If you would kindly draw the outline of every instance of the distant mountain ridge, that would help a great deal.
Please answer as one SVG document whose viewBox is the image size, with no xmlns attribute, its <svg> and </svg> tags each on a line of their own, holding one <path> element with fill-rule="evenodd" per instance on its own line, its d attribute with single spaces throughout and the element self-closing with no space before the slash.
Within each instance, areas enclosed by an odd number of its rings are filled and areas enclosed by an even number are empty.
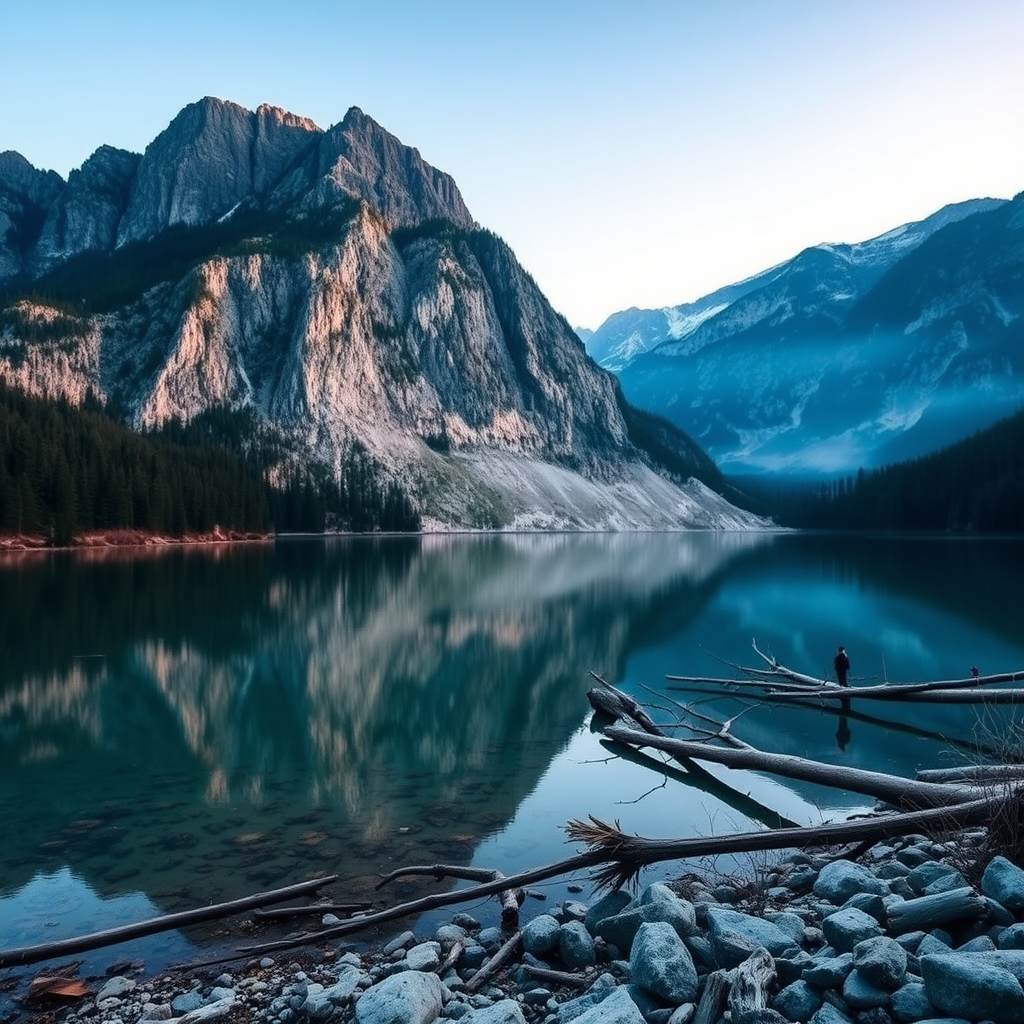
<svg viewBox="0 0 1024 1024">
<path fill-rule="evenodd" d="M 140 156 L 103 146 L 65 181 L 10 152 L 0 155 L 0 379 L 34 394 L 80 403 L 90 392 L 124 410 L 137 427 L 154 426 L 221 406 L 250 408 L 288 440 L 297 454 L 337 468 L 358 445 L 404 487 L 428 526 L 605 529 L 760 526 L 709 488 L 723 488 L 716 467 L 689 437 L 630 410 L 613 377 L 597 367 L 503 242 L 475 224 L 452 177 L 434 168 L 356 107 L 330 130 L 270 105 L 254 111 L 208 97 L 185 108 Z"/>
<path fill-rule="evenodd" d="M 922 454 L 982 427 L 1024 404 L 1020 379 L 1024 363 L 1024 196 L 1011 200 L 978 199 L 945 207 L 930 217 L 854 245 L 816 245 L 784 263 L 688 304 L 660 310 L 631 310 L 611 316 L 586 342 L 592 357 L 619 375 L 628 399 L 666 417 L 695 437 L 727 472 L 840 472 Z"/>
</svg>

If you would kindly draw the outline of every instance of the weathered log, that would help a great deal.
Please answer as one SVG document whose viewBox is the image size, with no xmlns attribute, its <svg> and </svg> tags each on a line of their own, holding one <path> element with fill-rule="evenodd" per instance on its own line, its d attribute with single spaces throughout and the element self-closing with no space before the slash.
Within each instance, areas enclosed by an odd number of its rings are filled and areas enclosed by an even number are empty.
<svg viewBox="0 0 1024 1024">
<path fill-rule="evenodd" d="M 495 954 L 490 960 L 485 963 L 465 985 L 464 990 L 467 994 L 473 994 L 486 982 L 493 978 L 517 953 L 521 942 L 522 932 L 517 930 Z"/>
<path fill-rule="evenodd" d="M 594 976 L 586 974 L 575 974 L 538 967 L 528 964 L 523 964 L 523 970 L 531 976 L 559 985 L 583 989 L 588 987 Z"/>
<path fill-rule="evenodd" d="M 776 969 L 774 959 L 767 949 L 762 947 L 757 949 L 742 963 L 737 967 L 728 993 L 728 1004 L 734 1020 L 739 1020 L 743 1014 L 766 1009 L 769 1002 L 768 990 L 776 977 Z"/>
<path fill-rule="evenodd" d="M 953 921 L 982 916 L 988 909 L 987 901 L 970 886 L 966 886 L 944 892 L 915 898 L 888 906 L 888 920 L 891 928 L 897 935 L 919 930 L 927 931 Z"/>
<path fill-rule="evenodd" d="M 0 968 L 25 965 L 99 948 L 136 938 L 206 921 L 221 919 L 265 905 L 284 901 L 313 892 L 337 880 L 338 875 L 331 875 L 224 903 L 172 914 L 83 936 L 43 944 L 0 951 Z"/>
<path fill-rule="evenodd" d="M 733 972 L 719 969 L 708 974 L 706 981 L 691 1024 L 716 1024 L 720 1019 L 725 1006 Z"/>
<path fill-rule="evenodd" d="M 707 743 L 653 735 L 619 725 L 610 725 L 603 730 L 605 736 L 619 742 L 656 748 L 678 757 L 715 762 L 730 768 L 758 771 L 861 793 L 904 809 L 916 809 L 957 804 L 976 797 L 978 791 L 972 786 L 920 782 L 882 773 L 846 766 L 838 766 L 794 756 L 758 750 L 717 747 Z"/>
<path fill-rule="evenodd" d="M 589 675 L 601 685 L 599 689 L 588 691 L 588 699 L 594 709 L 613 718 L 631 718 L 644 730 L 654 735 L 664 735 L 663 731 L 656 725 L 641 705 L 631 697 L 610 684 L 594 672 Z"/>
<path fill-rule="evenodd" d="M 1024 765 L 1016 764 L 1001 764 L 999 765 L 968 765 L 950 768 L 917 770 L 916 776 L 919 780 L 937 783 L 964 783 L 982 786 L 995 785 L 1024 780 Z"/>
<path fill-rule="evenodd" d="M 804 849 L 871 839 L 879 841 L 922 832 L 947 832 L 986 823 L 996 814 L 1002 801 L 987 797 L 950 807 L 934 808 L 924 811 L 882 815 L 876 818 L 818 826 L 735 834 L 721 837 L 659 840 L 627 835 L 614 826 L 591 816 L 589 822 L 573 821 L 566 828 L 570 840 L 587 843 L 591 853 L 603 851 L 592 879 L 598 886 L 616 888 L 630 883 L 644 866 L 666 860 L 683 859 L 729 853 L 750 853 L 769 850 Z"/>
</svg>

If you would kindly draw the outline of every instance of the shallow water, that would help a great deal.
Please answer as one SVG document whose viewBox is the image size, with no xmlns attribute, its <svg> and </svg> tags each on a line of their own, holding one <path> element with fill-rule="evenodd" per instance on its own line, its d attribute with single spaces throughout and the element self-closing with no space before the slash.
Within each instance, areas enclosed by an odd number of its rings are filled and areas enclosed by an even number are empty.
<svg viewBox="0 0 1024 1024">
<path fill-rule="evenodd" d="M 371 898 L 379 904 L 438 889 L 431 881 L 400 882 L 382 894 L 373 888 L 381 873 L 406 864 L 470 863 L 512 872 L 567 856 L 562 825 L 591 814 L 652 837 L 712 834 L 781 818 L 805 825 L 866 807 L 863 797 L 715 768 L 701 786 L 687 785 L 611 755 L 587 729 L 589 670 L 670 711 L 672 701 L 702 700 L 701 710 L 729 717 L 743 707 L 735 698 L 708 698 L 666 689 L 665 674 L 732 675 L 722 661 L 754 663 L 751 641 L 801 672 L 827 674 L 837 642 L 851 653 L 853 682 L 918 680 L 1024 668 L 1019 541 L 690 533 L 290 540 L 267 545 L 98 554 L 38 554 L 0 557 L 0 948 L 27 945 L 242 896 L 329 873 L 341 876 L 325 893 L 342 902 Z M 750 707 L 734 727 L 741 736 L 764 747 L 901 773 L 971 757 L 977 745 L 1005 743 L 1008 715 L 881 704 L 840 717 L 826 710 Z M 232 923 L 157 936 L 84 955 L 84 971 L 103 971 L 114 959 L 142 957 L 151 970 L 251 938 Z M 564 894 L 564 879 L 545 888 L 552 899 Z"/>
</svg>

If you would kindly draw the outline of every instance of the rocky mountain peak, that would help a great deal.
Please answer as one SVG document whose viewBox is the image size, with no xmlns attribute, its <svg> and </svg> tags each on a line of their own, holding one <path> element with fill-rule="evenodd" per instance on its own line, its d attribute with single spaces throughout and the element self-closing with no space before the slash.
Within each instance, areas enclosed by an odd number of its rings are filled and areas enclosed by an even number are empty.
<svg viewBox="0 0 1024 1024">
<path fill-rule="evenodd" d="M 471 228 L 475 223 L 465 204 L 453 178 L 428 164 L 416 149 L 405 145 L 357 107 L 352 107 L 341 122 L 325 133 L 321 140 L 317 170 L 319 199 L 326 202 L 331 193 L 365 200 L 382 214 L 391 229 L 410 227 L 430 220 L 445 220 L 464 228 Z"/>
<path fill-rule="evenodd" d="M 175 224 L 197 225 L 219 218 L 250 196 L 267 192 L 278 180 L 287 166 L 319 130 L 306 118 L 293 118 L 275 108 L 263 107 L 255 113 L 235 104 L 209 96 L 184 108 L 144 151 L 127 209 L 118 232 L 118 245 L 150 237 Z"/>
</svg>

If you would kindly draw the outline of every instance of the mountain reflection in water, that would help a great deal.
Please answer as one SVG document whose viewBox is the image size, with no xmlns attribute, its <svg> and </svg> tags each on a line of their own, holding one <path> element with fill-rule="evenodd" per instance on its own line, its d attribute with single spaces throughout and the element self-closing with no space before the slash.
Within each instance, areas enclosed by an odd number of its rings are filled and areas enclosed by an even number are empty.
<svg viewBox="0 0 1024 1024">
<path fill-rule="evenodd" d="M 751 636 L 802 671 L 820 671 L 838 640 L 850 648 L 854 677 L 887 668 L 891 678 L 923 678 L 934 665 L 1024 663 L 1022 639 L 1002 610 L 984 612 L 977 585 L 1003 595 L 1019 549 L 945 542 L 870 546 L 848 539 L 754 534 L 688 533 L 283 540 L 275 544 L 81 557 L 68 553 L 0 559 L 0 626 L 5 664 L 0 686 L 0 814 L 5 824 L 0 871 L 0 947 L 13 945 L 14 896 L 71 875 L 102 898 L 140 893 L 162 913 L 190 908 L 329 873 L 341 874 L 330 894 L 341 901 L 370 898 L 380 873 L 405 864 L 477 861 L 507 871 L 565 856 L 561 826 L 570 816 L 620 817 L 628 830 L 678 836 L 709 830 L 719 807 L 758 818 L 757 804 L 797 822 L 865 801 L 717 770 L 719 796 L 675 784 L 637 801 L 659 778 L 644 767 L 613 759 L 586 730 L 588 669 L 649 700 L 668 672 L 728 673 L 704 651 L 747 663 Z M 743 738 L 768 747 L 901 771 L 939 753 L 930 729 L 952 731 L 941 710 L 913 715 L 914 742 L 892 742 L 899 730 L 859 719 L 856 705 L 843 719 L 809 710 L 756 709 L 742 718 Z M 56 938 L 71 923 L 57 920 L 17 943 Z M 387 902 L 434 886 L 412 881 L 391 887 Z M 974 593 L 936 579 L 942 572 L 959 573 Z M 751 795 L 749 806 L 729 800 L 729 786 Z M 887 707 L 877 715 L 909 720 L 906 710 Z"/>
</svg>

